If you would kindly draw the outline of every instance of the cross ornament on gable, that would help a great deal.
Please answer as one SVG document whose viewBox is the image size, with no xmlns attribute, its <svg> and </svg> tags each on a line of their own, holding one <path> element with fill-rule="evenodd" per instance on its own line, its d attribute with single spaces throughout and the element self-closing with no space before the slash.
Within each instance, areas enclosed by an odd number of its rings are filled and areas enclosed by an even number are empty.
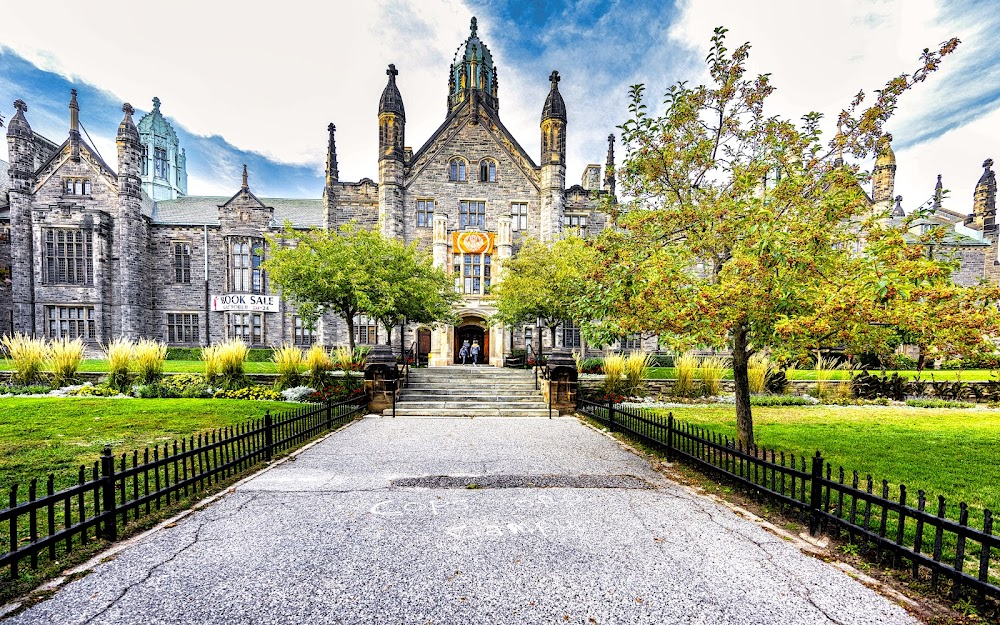
<svg viewBox="0 0 1000 625">
<path fill-rule="evenodd" d="M 558 71 L 554 70 L 553 71 L 549 76 L 550 82 L 554 85 L 560 81 L 560 77 Z"/>
<path fill-rule="evenodd" d="M 395 76 L 397 76 L 399 73 L 396 69 L 394 64 L 389 64 L 387 71 L 386 69 L 386 74 L 392 79 L 394 80 Z"/>
<path fill-rule="evenodd" d="M 989 158 L 984 161 L 983 166 L 984 168 L 988 169 L 993 166 L 994 162 L 992 158 Z"/>
</svg>

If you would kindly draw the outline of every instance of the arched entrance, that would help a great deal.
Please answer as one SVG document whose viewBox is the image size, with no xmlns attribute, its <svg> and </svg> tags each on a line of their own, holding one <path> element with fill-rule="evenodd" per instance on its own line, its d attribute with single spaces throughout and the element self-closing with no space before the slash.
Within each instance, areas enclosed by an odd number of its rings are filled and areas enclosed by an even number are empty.
<svg viewBox="0 0 1000 625">
<path fill-rule="evenodd" d="M 476 342 L 480 345 L 479 364 L 487 364 L 489 361 L 489 333 L 482 322 L 469 319 L 464 319 L 463 324 L 456 327 L 454 334 L 454 363 L 460 364 L 462 361 L 459 355 L 462 345 L 467 340 L 470 346 Z M 466 361 L 472 363 L 471 357 Z"/>
</svg>

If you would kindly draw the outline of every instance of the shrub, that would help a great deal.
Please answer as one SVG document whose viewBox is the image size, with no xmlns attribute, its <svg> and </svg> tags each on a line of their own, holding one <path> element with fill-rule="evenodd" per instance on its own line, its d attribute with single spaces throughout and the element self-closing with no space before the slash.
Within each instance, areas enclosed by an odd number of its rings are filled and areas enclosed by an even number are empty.
<svg viewBox="0 0 1000 625">
<path fill-rule="evenodd" d="M 201 349 L 201 358 L 205 364 L 204 376 L 205 380 L 208 384 L 217 384 L 219 375 L 220 367 L 219 352 L 218 345 L 210 345 Z"/>
<path fill-rule="evenodd" d="M 353 352 L 347 346 L 341 346 L 333 349 L 331 353 L 332 361 L 331 367 L 337 369 L 344 371 L 345 376 L 349 376 L 351 371 L 354 367 L 358 353 L 357 349 Z M 368 351 L 361 357 L 361 363 L 363 363 Z"/>
<path fill-rule="evenodd" d="M 850 367 L 845 363 L 840 363 L 834 358 L 825 358 L 818 356 L 815 363 L 814 369 L 816 381 L 816 388 L 817 396 L 821 399 L 827 394 L 829 386 L 828 382 L 833 378 L 834 371 L 847 369 Z"/>
<path fill-rule="evenodd" d="M 813 405 L 817 402 L 813 399 L 796 395 L 752 395 L 750 399 L 751 405 L 756 406 L 790 406 Z"/>
<path fill-rule="evenodd" d="M 704 357 L 698 365 L 697 373 L 702 385 L 702 392 L 707 396 L 715 396 L 719 394 L 723 372 L 727 368 L 728 364 L 726 359 L 716 356 Z"/>
<path fill-rule="evenodd" d="M 248 385 L 244 365 L 249 349 L 245 342 L 240 339 L 231 339 L 217 345 L 214 353 L 217 369 L 217 385 L 224 389 L 238 389 Z M 206 366 L 206 379 L 207 377 L 207 364 Z"/>
<path fill-rule="evenodd" d="M 274 350 L 271 348 L 251 348 L 253 349 L 248 349 L 247 354 L 244 360 L 250 362 L 267 362 L 272 360 Z"/>
<path fill-rule="evenodd" d="M 142 338 L 138 340 L 133 347 L 133 355 L 132 364 L 136 374 L 136 379 L 139 384 L 146 385 L 153 384 L 159 381 L 163 374 L 164 362 L 166 358 L 166 345 L 156 340 Z"/>
<path fill-rule="evenodd" d="M 287 388 L 280 392 L 285 401 L 294 402 L 300 402 L 307 401 L 307 398 L 315 393 L 317 390 L 307 386 L 296 386 L 291 388 Z"/>
<path fill-rule="evenodd" d="M 579 373 L 594 373 L 598 374 L 603 373 L 603 360 L 600 358 L 586 358 L 581 360 L 578 366 Z"/>
<path fill-rule="evenodd" d="M 181 397 L 192 398 L 203 397 L 207 395 L 207 386 L 204 378 L 201 374 L 187 373 L 167 375 L 161 379 L 160 384 L 166 387 Z"/>
<path fill-rule="evenodd" d="M 14 365 L 15 370 L 11 377 L 11 381 L 15 384 L 24 385 L 32 385 L 41 381 L 43 366 L 47 357 L 48 351 L 44 339 L 33 339 L 29 335 L 19 333 L 12 336 L 4 336 L 1 341 Z"/>
<path fill-rule="evenodd" d="M 180 397 L 180 394 L 167 385 L 157 382 L 136 385 L 133 389 L 134 395 L 139 398 L 175 398 Z"/>
<path fill-rule="evenodd" d="M 306 368 L 306 383 L 314 388 L 319 389 L 325 388 L 329 383 L 330 378 L 329 373 L 333 365 L 325 349 L 320 344 L 314 344 L 306 351 L 304 363 Z M 350 357 L 350 350 L 347 348 L 338 348 L 334 354 L 342 351 Z"/>
<path fill-rule="evenodd" d="M 122 395 L 119 391 L 106 385 L 94 385 L 88 382 L 67 392 L 67 396 L 90 397 L 112 397 Z"/>
<path fill-rule="evenodd" d="M 202 359 L 202 348 L 177 347 L 167 347 L 166 360 L 175 360 L 194 361 Z"/>
<path fill-rule="evenodd" d="M 696 394 L 695 383 L 695 375 L 698 368 L 698 361 L 696 357 L 689 352 L 674 359 L 675 375 L 676 379 L 673 391 L 676 396 L 683 397 L 690 397 Z"/>
<path fill-rule="evenodd" d="M 254 386 L 245 386 L 240 388 L 230 389 L 221 389 L 215 392 L 213 396 L 218 399 L 234 399 L 247 400 L 270 401 L 282 401 L 283 397 L 280 393 L 268 387 L 260 385 Z"/>
<path fill-rule="evenodd" d="M 278 349 L 274 350 L 272 358 L 275 364 L 278 377 L 273 388 L 279 392 L 290 387 L 295 387 L 299 385 L 301 375 L 302 353 L 300 349 L 293 345 L 283 345 Z"/>
<path fill-rule="evenodd" d="M 915 399 L 909 399 L 905 402 L 907 406 L 922 408 L 975 408 L 975 403 L 941 399 L 913 398 Z"/>
<path fill-rule="evenodd" d="M 108 362 L 108 374 L 107 384 L 113 389 L 120 392 L 125 392 L 131 390 L 129 369 L 133 354 L 134 346 L 130 338 L 120 337 L 113 340 L 104 348 Z"/>
<path fill-rule="evenodd" d="M 81 338 L 77 338 L 71 341 L 66 336 L 59 339 L 55 339 L 50 342 L 48 350 L 49 354 L 49 362 L 52 373 L 51 385 L 56 389 L 76 382 L 75 377 L 78 369 L 84 357 L 85 346 Z"/>
<path fill-rule="evenodd" d="M 634 351 L 625 360 L 624 372 L 625 378 L 625 394 L 629 396 L 640 396 L 645 394 L 645 390 L 643 380 L 647 375 L 651 360 L 650 355 L 642 352 Z"/>
<path fill-rule="evenodd" d="M 765 393 L 768 389 L 768 380 L 773 377 L 777 369 L 776 365 L 771 360 L 767 354 L 763 353 L 757 353 L 750 356 L 748 364 L 748 376 L 750 392 L 756 394 Z"/>
<path fill-rule="evenodd" d="M 650 366 L 657 367 L 675 367 L 675 357 L 673 354 L 661 353 L 651 354 L 651 362 Z"/>
<path fill-rule="evenodd" d="M 0 385 L 0 395 L 40 395 L 48 393 L 53 388 L 43 384 L 37 384 L 35 385 Z"/>
<path fill-rule="evenodd" d="M 605 377 L 603 388 L 606 395 L 619 395 L 623 394 L 626 381 L 624 377 L 626 364 L 625 358 L 621 355 L 613 354 L 604 358 L 603 364 Z"/>
</svg>

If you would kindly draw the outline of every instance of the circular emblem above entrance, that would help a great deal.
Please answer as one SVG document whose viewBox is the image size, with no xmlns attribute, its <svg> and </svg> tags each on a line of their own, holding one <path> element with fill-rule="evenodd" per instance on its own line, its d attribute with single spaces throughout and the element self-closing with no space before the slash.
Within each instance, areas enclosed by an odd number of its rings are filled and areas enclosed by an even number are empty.
<svg viewBox="0 0 1000 625">
<path fill-rule="evenodd" d="M 473 254 L 491 253 L 493 244 L 493 233 L 473 232 L 459 232 L 453 233 L 454 237 L 453 244 L 456 250 L 462 253 Z"/>
</svg>

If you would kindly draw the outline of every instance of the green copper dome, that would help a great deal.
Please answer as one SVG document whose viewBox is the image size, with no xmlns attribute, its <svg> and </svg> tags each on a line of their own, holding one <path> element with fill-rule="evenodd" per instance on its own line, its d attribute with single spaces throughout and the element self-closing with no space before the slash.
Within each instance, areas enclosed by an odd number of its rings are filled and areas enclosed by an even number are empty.
<svg viewBox="0 0 1000 625">
<path fill-rule="evenodd" d="M 169 142 L 175 145 L 178 143 L 178 138 L 170 123 L 164 118 L 160 112 L 160 101 L 158 97 L 153 97 L 153 111 L 143 116 L 137 125 L 138 130 L 141 135 L 147 135 L 152 134 L 157 136 L 166 138 Z"/>
<path fill-rule="evenodd" d="M 472 17 L 470 27 L 470 35 L 457 49 L 450 69 L 449 84 L 449 102 L 452 109 L 467 98 L 465 94 L 474 90 L 479 92 L 481 101 L 491 106 L 495 111 L 498 107 L 497 92 L 497 72 L 492 55 L 486 44 L 479 39 L 477 19 Z"/>
</svg>

